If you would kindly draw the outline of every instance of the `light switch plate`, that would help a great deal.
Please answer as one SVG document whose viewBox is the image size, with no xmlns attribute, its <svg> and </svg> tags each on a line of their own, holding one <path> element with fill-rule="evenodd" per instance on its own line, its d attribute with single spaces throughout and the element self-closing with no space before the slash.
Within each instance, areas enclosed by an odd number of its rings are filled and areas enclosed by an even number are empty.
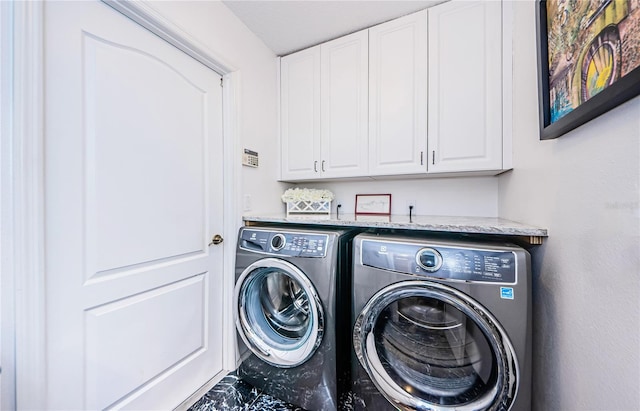
<svg viewBox="0 0 640 411">
<path fill-rule="evenodd" d="M 246 149 L 244 149 L 243 157 L 242 162 L 243 165 L 256 168 L 259 166 L 259 159 L 258 154 L 257 152 Z"/>
<path fill-rule="evenodd" d="M 243 197 L 243 211 L 251 211 L 252 209 L 252 199 L 251 195 L 247 194 L 246 193 Z"/>
</svg>

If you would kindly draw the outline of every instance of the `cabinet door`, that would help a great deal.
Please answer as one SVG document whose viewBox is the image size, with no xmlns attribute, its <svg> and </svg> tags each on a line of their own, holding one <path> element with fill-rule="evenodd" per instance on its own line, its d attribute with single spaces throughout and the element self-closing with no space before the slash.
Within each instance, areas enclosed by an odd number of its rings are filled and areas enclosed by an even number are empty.
<svg viewBox="0 0 640 411">
<path fill-rule="evenodd" d="M 452 1 L 429 9 L 429 100 L 428 123 L 429 172 L 454 172 L 488 170 L 498 170 L 502 168 L 502 71 L 501 2 L 493 1 Z"/>
<path fill-rule="evenodd" d="M 426 158 L 427 64 L 427 11 L 425 10 L 370 28 L 369 116 L 370 158 L 369 168 L 371 175 L 386 175 L 420 173 L 426 172 Z"/>
<path fill-rule="evenodd" d="M 320 152 L 320 47 L 316 46 L 281 58 L 281 180 L 288 180 L 316 178 L 320 176 L 319 170 Z"/>
<path fill-rule="evenodd" d="M 367 126 L 368 64 L 368 35 L 366 30 L 325 43 L 321 45 L 321 83 L 322 117 L 321 126 L 321 159 L 320 168 L 324 178 L 363 176 L 367 174 L 367 158 L 368 130 Z"/>
</svg>

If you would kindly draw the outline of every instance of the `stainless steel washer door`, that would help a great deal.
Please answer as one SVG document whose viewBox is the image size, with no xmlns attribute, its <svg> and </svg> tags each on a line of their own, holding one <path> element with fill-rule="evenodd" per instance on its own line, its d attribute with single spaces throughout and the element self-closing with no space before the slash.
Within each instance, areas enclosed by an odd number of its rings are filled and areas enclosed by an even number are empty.
<svg viewBox="0 0 640 411">
<path fill-rule="evenodd" d="M 461 292 L 445 285 L 426 281 L 406 281 L 386 287 L 371 298 L 357 318 L 353 333 L 353 344 L 358 359 L 380 392 L 397 408 L 405 410 L 508 410 L 517 392 L 519 372 L 514 350 L 505 332 L 492 315 L 477 302 Z"/>
<path fill-rule="evenodd" d="M 251 351 L 265 362 L 278 367 L 287 368 L 298 366 L 310 358 L 321 343 L 324 330 L 324 312 L 318 295 L 313 285 L 305 274 L 294 265 L 286 261 L 274 258 L 265 258 L 254 263 L 247 267 L 237 281 L 235 289 L 236 327 L 240 336 Z"/>
</svg>

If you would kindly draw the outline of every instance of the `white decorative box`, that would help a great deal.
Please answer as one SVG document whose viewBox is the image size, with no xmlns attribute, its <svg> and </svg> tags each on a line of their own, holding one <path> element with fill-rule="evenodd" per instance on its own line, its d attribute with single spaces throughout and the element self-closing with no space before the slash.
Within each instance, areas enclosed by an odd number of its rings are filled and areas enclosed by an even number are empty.
<svg viewBox="0 0 640 411">
<path fill-rule="evenodd" d="M 286 202 L 286 208 L 287 216 L 294 214 L 318 214 L 329 215 L 331 212 L 331 200 L 321 201 L 310 201 L 301 200 L 297 201 L 290 201 Z"/>
</svg>

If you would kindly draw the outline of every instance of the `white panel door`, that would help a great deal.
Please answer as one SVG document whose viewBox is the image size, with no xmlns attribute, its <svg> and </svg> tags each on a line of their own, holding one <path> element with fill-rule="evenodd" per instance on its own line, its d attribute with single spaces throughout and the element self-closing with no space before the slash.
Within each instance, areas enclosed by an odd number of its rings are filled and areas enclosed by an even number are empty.
<svg viewBox="0 0 640 411">
<path fill-rule="evenodd" d="M 316 46 L 281 58 L 281 180 L 287 180 L 317 178 L 320 174 L 320 107 L 320 47 Z"/>
<path fill-rule="evenodd" d="M 491 170 L 502 169 L 502 25 L 500 1 L 453 1 L 429 8 L 429 100 L 428 123 L 429 172 L 449 172 Z"/>
<path fill-rule="evenodd" d="M 220 76 L 102 3 L 98 2 L 45 2 L 45 134 L 47 365 L 47 409 L 172 409 L 222 369 L 222 247 L 207 246 L 212 234 L 222 231 L 222 93 Z"/>
<path fill-rule="evenodd" d="M 371 175 L 388 175 L 422 173 L 426 172 L 427 116 L 427 11 L 425 10 L 370 28 L 369 69 L 369 171 Z"/>
<path fill-rule="evenodd" d="M 321 45 L 321 157 L 320 169 L 324 178 L 367 176 L 368 160 L 368 126 L 367 121 L 368 109 L 368 34 L 366 29 L 328 42 Z"/>
</svg>

